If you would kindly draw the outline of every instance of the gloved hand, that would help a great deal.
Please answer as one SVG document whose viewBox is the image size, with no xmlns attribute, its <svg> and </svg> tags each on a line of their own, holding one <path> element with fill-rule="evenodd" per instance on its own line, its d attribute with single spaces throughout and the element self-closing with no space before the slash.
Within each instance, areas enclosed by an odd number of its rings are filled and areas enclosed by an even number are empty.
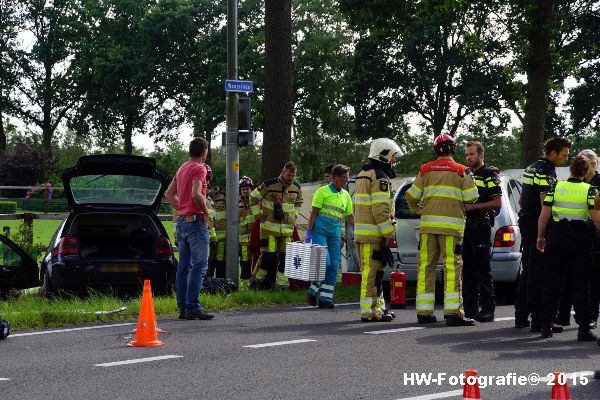
<svg viewBox="0 0 600 400">
<path fill-rule="evenodd" d="M 304 242 L 307 243 L 311 243 L 312 239 L 312 229 L 307 229 Z"/>
</svg>

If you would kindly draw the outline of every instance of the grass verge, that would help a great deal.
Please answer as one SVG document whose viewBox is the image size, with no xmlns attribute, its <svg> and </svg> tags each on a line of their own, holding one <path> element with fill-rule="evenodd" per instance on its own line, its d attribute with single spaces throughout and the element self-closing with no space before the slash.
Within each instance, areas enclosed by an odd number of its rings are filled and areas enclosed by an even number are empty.
<svg viewBox="0 0 600 400">
<path fill-rule="evenodd" d="M 48 299 L 33 297 L 5 301 L 0 303 L 0 313 L 11 325 L 14 331 L 108 322 L 129 321 L 135 321 L 138 316 L 140 304 L 140 298 L 124 299 L 96 293 L 85 299 L 74 297 L 67 297 Z M 201 303 L 203 308 L 210 312 L 234 311 L 286 305 L 304 305 L 306 300 L 306 292 L 302 290 L 287 290 L 265 291 L 243 290 L 234 293 L 213 295 L 201 294 Z M 172 317 L 178 314 L 175 295 L 162 297 L 154 297 L 154 304 L 157 317 Z M 356 301 L 359 297 L 359 287 L 348 287 L 341 285 L 336 285 L 335 301 Z M 124 311 L 112 314 L 97 314 L 98 311 L 109 311 L 121 308 L 126 307 Z"/>
</svg>

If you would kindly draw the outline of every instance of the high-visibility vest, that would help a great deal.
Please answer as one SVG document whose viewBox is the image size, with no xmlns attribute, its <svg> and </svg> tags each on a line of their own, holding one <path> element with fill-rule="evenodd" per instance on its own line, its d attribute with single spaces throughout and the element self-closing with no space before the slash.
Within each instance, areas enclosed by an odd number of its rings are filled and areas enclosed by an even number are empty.
<svg viewBox="0 0 600 400">
<path fill-rule="evenodd" d="M 589 218 L 589 210 L 594 208 L 594 204 L 596 193 L 594 189 L 589 184 L 577 179 L 570 179 L 567 181 L 561 181 L 557 183 L 555 188 L 547 194 L 544 200 L 544 204 L 552 207 L 552 215 L 554 221 L 566 220 L 573 221 L 587 221 Z"/>
</svg>

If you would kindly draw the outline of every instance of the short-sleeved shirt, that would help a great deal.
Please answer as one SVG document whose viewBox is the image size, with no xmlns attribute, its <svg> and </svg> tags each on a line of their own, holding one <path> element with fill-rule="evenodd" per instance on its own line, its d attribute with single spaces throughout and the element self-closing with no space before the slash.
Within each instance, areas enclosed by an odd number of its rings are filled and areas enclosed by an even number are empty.
<svg viewBox="0 0 600 400">
<path fill-rule="evenodd" d="M 582 181 L 581 179 L 569 178 L 566 182 L 562 181 L 557 183 L 553 189 L 548 192 L 544 199 L 544 205 L 552 208 L 553 219 L 556 221 L 566 219 L 571 221 L 576 220 L 586 221 L 589 217 L 589 210 L 594 209 L 595 201 L 597 194 L 595 187 Z"/>
<path fill-rule="evenodd" d="M 353 215 L 353 210 L 351 197 L 347 191 L 343 188 L 338 191 L 331 183 L 320 188 L 313 194 L 312 207 L 322 209 L 327 208 L 330 210 L 334 210 L 343 216 Z M 315 225 L 313 229 L 325 231 L 341 229 L 343 221 L 339 221 L 329 218 L 327 214 L 320 212 L 315 221 Z"/>
<path fill-rule="evenodd" d="M 494 197 L 502 195 L 500 180 L 497 173 L 491 168 L 485 165 L 484 165 L 475 171 L 471 170 L 473 178 L 477 187 L 479 196 L 475 203 L 485 203 L 489 201 Z M 467 220 L 485 217 L 492 210 L 474 210 L 466 212 L 466 216 Z"/>
<path fill-rule="evenodd" d="M 178 170 L 176 174 L 177 190 L 177 194 L 179 201 L 178 215 L 181 216 L 192 215 L 203 216 L 203 211 L 193 202 L 192 193 L 193 181 L 197 180 L 201 181 L 201 195 L 206 198 L 207 185 L 206 180 L 207 171 L 205 165 L 192 161 L 186 161 Z"/>
<path fill-rule="evenodd" d="M 541 158 L 526 168 L 523 174 L 522 185 L 522 195 L 521 193 L 522 205 L 520 215 L 523 220 L 535 222 L 538 219 L 541 211 L 540 193 L 548 193 L 553 189 L 557 182 L 557 178 L 555 166 L 546 158 Z"/>
</svg>

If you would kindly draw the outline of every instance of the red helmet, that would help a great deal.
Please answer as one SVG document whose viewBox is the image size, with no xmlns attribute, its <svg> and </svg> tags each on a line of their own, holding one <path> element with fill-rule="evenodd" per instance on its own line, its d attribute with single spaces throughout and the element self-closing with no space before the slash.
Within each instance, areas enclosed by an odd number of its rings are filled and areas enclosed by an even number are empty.
<svg viewBox="0 0 600 400">
<path fill-rule="evenodd" d="M 445 133 L 441 133 L 434 139 L 433 144 L 433 148 L 436 154 L 439 154 L 449 150 L 450 152 L 454 153 L 456 145 L 455 141 L 453 137 Z"/>
<path fill-rule="evenodd" d="M 213 176 L 213 172 L 211 167 L 207 164 L 204 164 L 204 165 L 206 168 L 207 172 L 206 177 L 207 181 L 208 181 L 212 180 Z"/>
<path fill-rule="evenodd" d="M 240 188 L 246 186 L 253 188 L 253 183 L 252 179 L 246 176 L 243 176 L 239 181 L 239 186 Z"/>
</svg>

